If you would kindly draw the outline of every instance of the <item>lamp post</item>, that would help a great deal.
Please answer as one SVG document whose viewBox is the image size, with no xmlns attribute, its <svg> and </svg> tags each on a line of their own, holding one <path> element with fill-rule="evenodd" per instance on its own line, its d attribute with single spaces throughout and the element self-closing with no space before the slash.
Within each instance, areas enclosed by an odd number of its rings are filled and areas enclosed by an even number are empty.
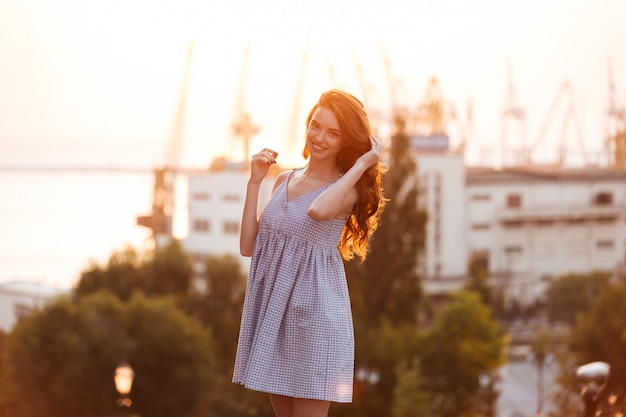
<svg viewBox="0 0 626 417">
<path fill-rule="evenodd" d="M 124 409 L 132 405 L 132 401 L 130 397 L 130 393 L 134 376 L 134 371 L 128 362 L 124 361 L 117 366 L 114 375 L 114 381 L 119 397 L 117 400 L 117 404 Z"/>
<path fill-rule="evenodd" d="M 580 394 L 584 402 L 585 408 L 585 412 L 584 417 L 595 417 L 598 401 L 601 393 L 605 387 L 610 374 L 610 364 L 598 361 L 589 363 L 578 367 L 576 371 L 576 375 L 580 388 Z"/>
<path fill-rule="evenodd" d="M 497 400 L 500 393 L 500 387 L 501 379 L 497 370 L 487 370 L 489 371 L 484 371 L 479 374 L 479 385 L 481 389 L 484 400 L 482 407 L 484 407 L 484 412 L 486 416 L 493 417 L 497 414 L 496 405 Z"/>
</svg>

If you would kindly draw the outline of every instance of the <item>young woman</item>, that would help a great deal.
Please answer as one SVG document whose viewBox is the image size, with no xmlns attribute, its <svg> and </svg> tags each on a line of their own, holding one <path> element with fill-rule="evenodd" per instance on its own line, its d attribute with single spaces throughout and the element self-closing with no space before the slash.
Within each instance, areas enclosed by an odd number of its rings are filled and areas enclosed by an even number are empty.
<svg viewBox="0 0 626 417">
<path fill-rule="evenodd" d="M 322 94 L 306 119 L 306 140 L 303 155 L 308 161 L 305 167 L 281 173 L 277 177 L 270 200 L 258 219 L 257 203 L 260 185 L 279 154 L 267 147 L 253 156 L 242 220 L 240 251 L 243 256 L 252 256 L 240 331 L 233 381 L 251 389 L 269 393 L 276 417 L 302 417 L 327 416 L 330 402 L 351 402 L 354 370 L 354 337 L 350 302 L 342 258 L 350 259 L 357 256 L 365 260 L 368 240 L 377 227 L 379 217 L 385 202 L 380 181 L 385 166 L 379 161 L 383 145 L 372 134 L 364 105 L 353 96 L 340 90 L 331 90 Z"/>
</svg>

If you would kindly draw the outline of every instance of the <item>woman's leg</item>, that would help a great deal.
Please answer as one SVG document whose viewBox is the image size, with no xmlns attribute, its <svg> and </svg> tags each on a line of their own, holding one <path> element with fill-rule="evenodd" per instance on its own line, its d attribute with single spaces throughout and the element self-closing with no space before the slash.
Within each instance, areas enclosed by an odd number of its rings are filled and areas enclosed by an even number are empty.
<svg viewBox="0 0 626 417">
<path fill-rule="evenodd" d="M 295 398 L 273 394 L 270 394 L 270 398 L 276 417 L 327 417 L 329 409 L 330 403 L 329 401 L 305 399 Z"/>
<path fill-rule="evenodd" d="M 294 417 L 294 398 L 275 394 L 269 394 L 272 406 L 274 410 L 276 417 Z"/>
<path fill-rule="evenodd" d="M 294 401 L 294 417 L 327 417 L 330 405 L 330 401 L 317 400 L 305 399 L 300 399 L 296 398 Z"/>
</svg>

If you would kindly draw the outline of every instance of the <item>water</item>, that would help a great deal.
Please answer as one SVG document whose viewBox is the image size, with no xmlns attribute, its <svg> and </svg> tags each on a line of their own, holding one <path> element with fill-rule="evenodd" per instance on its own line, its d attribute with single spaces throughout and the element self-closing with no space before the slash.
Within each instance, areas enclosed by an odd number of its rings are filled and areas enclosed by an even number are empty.
<svg viewBox="0 0 626 417">
<path fill-rule="evenodd" d="M 147 247 L 150 235 L 148 230 L 136 225 L 136 216 L 150 213 L 152 195 L 153 177 L 151 172 L 103 171 L 0 171 L 0 282 L 15 280 L 35 281 L 68 289 L 79 277 L 81 272 L 93 262 L 105 263 L 114 250 L 118 250 L 129 244 L 139 249 Z"/>
</svg>

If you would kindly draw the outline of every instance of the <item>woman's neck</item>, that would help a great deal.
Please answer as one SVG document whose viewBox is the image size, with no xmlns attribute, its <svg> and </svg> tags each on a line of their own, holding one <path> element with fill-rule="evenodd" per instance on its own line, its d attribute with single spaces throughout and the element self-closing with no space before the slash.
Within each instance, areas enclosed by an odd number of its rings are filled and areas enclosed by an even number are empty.
<svg viewBox="0 0 626 417">
<path fill-rule="evenodd" d="M 309 162 L 305 169 L 303 173 L 303 177 L 318 179 L 322 179 L 333 180 L 338 178 L 341 176 L 341 172 L 340 168 L 335 165 L 334 161 L 332 164 L 318 163 L 313 163 Z"/>
</svg>

